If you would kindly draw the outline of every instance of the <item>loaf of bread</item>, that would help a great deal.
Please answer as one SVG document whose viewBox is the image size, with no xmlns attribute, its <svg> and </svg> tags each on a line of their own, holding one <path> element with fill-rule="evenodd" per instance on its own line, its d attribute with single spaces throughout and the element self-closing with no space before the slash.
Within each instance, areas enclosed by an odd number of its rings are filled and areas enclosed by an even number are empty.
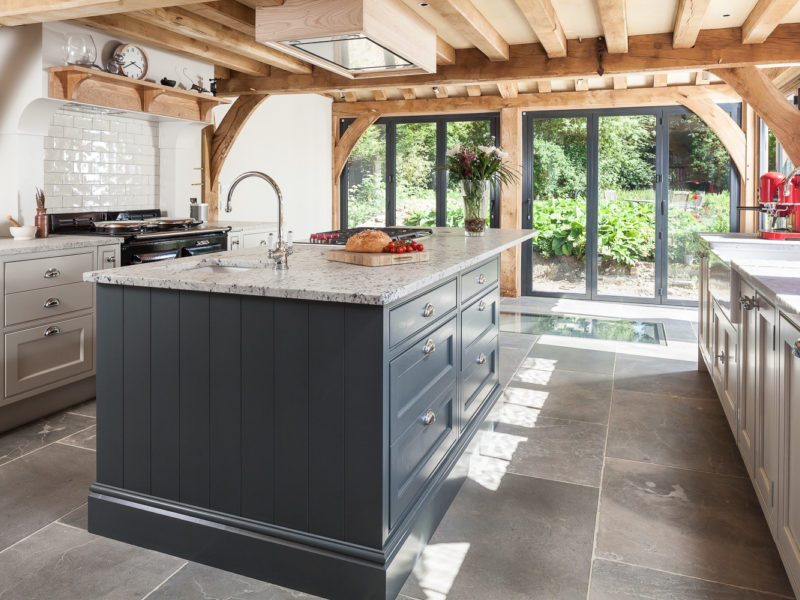
<svg viewBox="0 0 800 600">
<path fill-rule="evenodd" d="M 391 238 L 385 233 L 375 230 L 365 230 L 350 237 L 347 242 L 345 248 L 347 251 L 367 253 L 374 252 L 382 252 L 385 247 L 391 242 Z"/>
</svg>

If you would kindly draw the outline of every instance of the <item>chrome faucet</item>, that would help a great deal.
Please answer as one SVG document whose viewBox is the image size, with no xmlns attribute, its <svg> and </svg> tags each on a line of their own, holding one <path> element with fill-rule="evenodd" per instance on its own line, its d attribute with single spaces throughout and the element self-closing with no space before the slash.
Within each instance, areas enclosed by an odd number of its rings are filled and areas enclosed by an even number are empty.
<svg viewBox="0 0 800 600">
<path fill-rule="evenodd" d="M 232 196 L 235 189 L 240 182 L 248 178 L 253 177 L 259 178 L 270 184 L 276 193 L 278 201 L 278 218 L 279 222 L 277 247 L 273 248 L 270 241 L 269 247 L 269 257 L 275 261 L 274 265 L 274 269 L 279 270 L 287 270 L 288 266 L 287 257 L 294 252 L 290 239 L 287 241 L 283 234 L 284 225 L 283 216 L 283 198 L 281 190 L 273 178 L 263 172 L 255 171 L 248 171 L 238 176 L 231 185 L 227 197 L 225 212 L 232 212 Z M 269 235 L 271 240 L 272 234 Z"/>
</svg>

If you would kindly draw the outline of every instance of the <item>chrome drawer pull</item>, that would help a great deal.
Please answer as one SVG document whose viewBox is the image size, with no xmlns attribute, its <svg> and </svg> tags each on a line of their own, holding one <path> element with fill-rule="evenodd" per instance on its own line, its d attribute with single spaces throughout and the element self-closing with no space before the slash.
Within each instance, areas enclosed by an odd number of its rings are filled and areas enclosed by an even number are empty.
<svg viewBox="0 0 800 600">
<path fill-rule="evenodd" d="M 57 298 L 53 297 L 46 300 L 43 305 L 44 308 L 51 308 L 60 306 L 61 303 L 59 298 Z"/>
<path fill-rule="evenodd" d="M 434 313 L 435 309 L 433 305 L 429 303 L 427 303 L 424 308 L 423 311 L 423 317 L 427 318 L 431 317 Z"/>
<path fill-rule="evenodd" d="M 50 326 L 45 330 L 43 336 L 48 337 L 59 334 L 61 331 L 59 327 L 54 326 Z"/>
<path fill-rule="evenodd" d="M 61 273 L 60 272 L 57 268 L 49 268 L 45 271 L 44 276 L 45 279 L 54 278 L 59 277 Z"/>
<path fill-rule="evenodd" d="M 485 274 L 481 273 L 477 279 L 477 283 L 481 285 L 485 284 L 486 280 Z"/>
<path fill-rule="evenodd" d="M 727 360 L 726 353 L 723 351 L 715 357 L 722 364 L 726 364 Z"/>
<path fill-rule="evenodd" d="M 793 356 L 800 358 L 800 339 L 797 339 L 794 344 L 792 351 Z"/>
<path fill-rule="evenodd" d="M 481 353 L 477 360 L 477 362 L 480 366 L 481 365 L 485 364 L 487 359 L 486 358 L 485 354 Z"/>
<path fill-rule="evenodd" d="M 422 424 L 426 427 L 434 423 L 436 419 L 436 415 L 433 411 L 429 409 L 422 417 Z"/>
<path fill-rule="evenodd" d="M 478 307 L 478 311 L 482 311 L 481 312 L 486 310 L 487 306 L 486 302 L 483 300 L 479 303 Z"/>
<path fill-rule="evenodd" d="M 116 256 L 107 256 L 105 260 L 107 261 L 105 262 L 112 264 L 116 264 Z"/>
<path fill-rule="evenodd" d="M 423 349 L 423 351 L 425 355 L 429 355 L 435 351 L 436 347 L 435 343 L 432 339 L 428 339 Z"/>
</svg>

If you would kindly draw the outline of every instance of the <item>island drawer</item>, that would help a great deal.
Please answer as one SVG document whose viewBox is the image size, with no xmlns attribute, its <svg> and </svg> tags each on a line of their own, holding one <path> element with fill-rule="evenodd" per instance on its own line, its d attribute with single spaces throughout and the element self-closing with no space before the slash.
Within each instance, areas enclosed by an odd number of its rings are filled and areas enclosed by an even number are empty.
<svg viewBox="0 0 800 600">
<path fill-rule="evenodd" d="M 457 283 L 454 279 L 424 293 L 390 310 L 389 317 L 389 345 L 393 346 L 418 332 L 456 307 L 457 301 Z"/>
<path fill-rule="evenodd" d="M 91 283 L 81 282 L 5 295 L 5 325 L 8 326 L 28 321 L 52 317 L 66 313 L 91 308 L 93 304 L 93 287 Z"/>
<path fill-rule="evenodd" d="M 495 287 L 492 291 L 477 299 L 471 304 L 462 310 L 462 320 L 461 343 L 462 349 L 465 350 L 479 338 L 490 330 L 497 330 L 498 324 L 499 288 Z"/>
<path fill-rule="evenodd" d="M 390 362 L 389 367 L 390 432 L 392 441 L 402 435 L 418 416 L 418 412 L 427 408 L 432 391 L 455 381 L 457 372 L 455 364 L 456 352 L 455 348 L 457 329 L 455 316 L 434 331 L 418 340 L 407 350 Z"/>
<path fill-rule="evenodd" d="M 405 511 L 423 489 L 426 483 L 458 437 L 455 421 L 457 388 L 454 381 L 450 386 L 445 387 L 438 395 L 429 399 L 428 407 L 415 415 L 413 425 L 397 440 L 390 447 L 390 527 L 394 526 Z"/>
<path fill-rule="evenodd" d="M 5 356 L 5 393 L 6 397 L 58 381 L 91 370 L 93 366 L 93 316 L 88 315 L 54 322 L 45 325 L 5 334 L 4 338 Z"/>
<path fill-rule="evenodd" d="M 490 332 L 475 343 L 465 352 L 462 376 L 462 384 L 461 395 L 463 403 L 461 413 L 461 424 L 463 428 L 477 411 L 490 391 L 498 380 L 498 337 L 496 332 Z"/>
<path fill-rule="evenodd" d="M 94 252 L 74 254 L 5 262 L 5 293 L 7 294 L 71 283 L 81 282 L 83 278 L 83 273 L 94 269 Z"/>
<path fill-rule="evenodd" d="M 471 298 L 475 295 L 497 284 L 499 276 L 499 258 L 496 257 L 478 266 L 465 273 L 461 277 L 461 298 L 462 302 Z"/>
</svg>

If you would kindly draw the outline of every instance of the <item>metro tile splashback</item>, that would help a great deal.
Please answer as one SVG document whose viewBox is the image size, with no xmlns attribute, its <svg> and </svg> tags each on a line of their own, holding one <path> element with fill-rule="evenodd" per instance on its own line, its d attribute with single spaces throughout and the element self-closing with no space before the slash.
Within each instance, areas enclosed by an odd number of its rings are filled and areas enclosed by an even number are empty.
<svg viewBox="0 0 800 600">
<path fill-rule="evenodd" d="M 87 115 L 59 109 L 52 118 L 48 136 L 44 138 L 44 181 L 48 212 L 94 211 L 103 209 L 122 210 L 158 207 L 159 171 L 158 124 L 119 115 L 99 116 Z"/>
</svg>

